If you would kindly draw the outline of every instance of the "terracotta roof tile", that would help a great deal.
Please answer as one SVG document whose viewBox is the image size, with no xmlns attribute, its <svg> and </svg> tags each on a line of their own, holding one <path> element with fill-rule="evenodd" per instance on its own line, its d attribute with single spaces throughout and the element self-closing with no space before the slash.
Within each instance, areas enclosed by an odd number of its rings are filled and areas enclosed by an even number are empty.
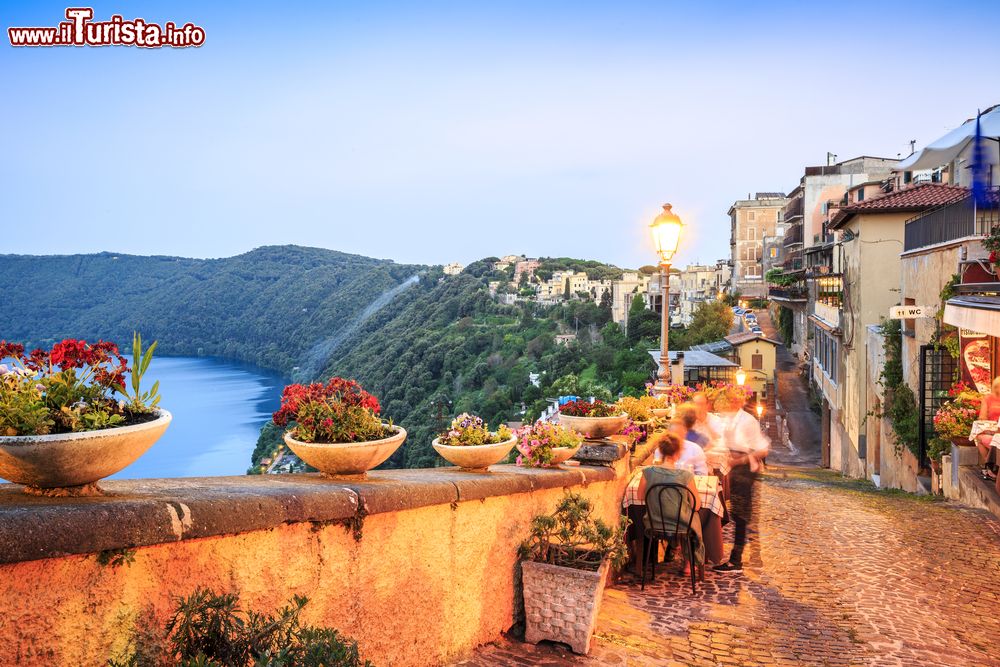
<svg viewBox="0 0 1000 667">
<path fill-rule="evenodd" d="M 921 183 L 844 207 L 839 211 L 832 221 L 832 228 L 837 229 L 855 215 L 863 213 L 917 212 L 956 202 L 968 196 L 970 189 L 960 186 L 935 183 Z"/>
</svg>

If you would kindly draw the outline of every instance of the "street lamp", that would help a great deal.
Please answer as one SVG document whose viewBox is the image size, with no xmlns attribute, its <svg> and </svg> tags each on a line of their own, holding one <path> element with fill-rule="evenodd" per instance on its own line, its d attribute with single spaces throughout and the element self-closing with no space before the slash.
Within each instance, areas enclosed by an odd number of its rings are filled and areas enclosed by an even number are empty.
<svg viewBox="0 0 1000 667">
<path fill-rule="evenodd" d="M 764 409 L 763 405 L 758 402 L 756 406 L 756 413 L 759 421 L 761 420 Z"/>
<path fill-rule="evenodd" d="M 683 225 L 679 217 L 671 211 L 671 204 L 664 204 L 662 212 L 655 218 L 650 227 L 656 251 L 660 259 L 662 312 L 661 323 L 661 345 L 659 369 L 653 392 L 658 395 L 666 392 L 671 379 L 668 349 L 669 315 L 669 278 L 671 262 L 678 246 Z"/>
<path fill-rule="evenodd" d="M 735 378 L 738 386 L 744 386 L 745 384 L 747 375 L 744 369 L 740 368 L 736 371 Z"/>
</svg>

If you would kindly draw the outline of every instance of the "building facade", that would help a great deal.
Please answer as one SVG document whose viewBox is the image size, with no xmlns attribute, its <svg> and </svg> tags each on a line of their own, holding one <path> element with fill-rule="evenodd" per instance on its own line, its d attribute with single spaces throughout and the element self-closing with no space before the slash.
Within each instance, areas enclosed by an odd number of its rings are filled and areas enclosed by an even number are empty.
<svg viewBox="0 0 1000 667">
<path fill-rule="evenodd" d="M 775 236 L 778 224 L 782 222 L 787 199 L 783 193 L 757 193 L 753 199 L 736 200 L 729 210 L 731 229 L 731 254 L 732 268 L 731 289 L 748 298 L 766 298 L 767 292 L 763 277 L 762 263 L 764 238 L 770 236 Z"/>
</svg>

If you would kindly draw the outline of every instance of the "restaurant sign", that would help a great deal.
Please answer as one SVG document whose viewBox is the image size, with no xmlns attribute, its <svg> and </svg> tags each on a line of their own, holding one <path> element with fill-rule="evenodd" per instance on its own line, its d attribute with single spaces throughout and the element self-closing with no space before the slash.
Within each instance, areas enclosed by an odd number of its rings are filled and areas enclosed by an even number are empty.
<svg viewBox="0 0 1000 667">
<path fill-rule="evenodd" d="M 991 389 L 992 375 L 992 359 L 990 339 L 986 334 L 976 332 L 965 329 L 959 329 L 960 357 L 962 380 L 976 388 L 981 393 L 989 393 Z"/>
<path fill-rule="evenodd" d="M 904 305 L 906 306 L 894 306 L 890 308 L 889 319 L 903 319 L 926 318 L 935 317 L 936 313 L 938 309 L 933 306 Z"/>
</svg>

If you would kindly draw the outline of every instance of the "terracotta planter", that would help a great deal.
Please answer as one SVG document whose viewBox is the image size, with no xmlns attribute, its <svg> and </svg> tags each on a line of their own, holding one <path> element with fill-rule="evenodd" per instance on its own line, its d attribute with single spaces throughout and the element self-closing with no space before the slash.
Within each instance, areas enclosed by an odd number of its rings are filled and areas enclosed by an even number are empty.
<svg viewBox="0 0 1000 667">
<path fill-rule="evenodd" d="M 306 463 L 327 475 L 338 476 L 362 476 L 385 461 L 401 446 L 407 435 L 406 431 L 400 427 L 395 427 L 396 433 L 388 438 L 360 443 L 307 443 L 296 440 L 287 431 L 284 435 L 284 441 L 295 454 Z"/>
<path fill-rule="evenodd" d="M 516 443 L 516 437 L 511 437 L 510 439 L 496 444 L 465 446 L 442 445 L 437 438 L 432 443 L 433 448 L 447 461 L 465 470 L 486 472 L 489 466 L 498 463 L 508 455 Z"/>
<path fill-rule="evenodd" d="M 49 495 L 97 495 L 101 493 L 95 482 L 120 471 L 135 461 L 159 439 L 171 421 L 172 415 L 165 410 L 159 410 L 157 419 L 140 424 L 92 431 L 34 436 L 0 436 L 0 478 L 25 485 L 29 493 Z"/>
<path fill-rule="evenodd" d="M 534 644 L 542 640 L 551 640 L 568 644 L 575 653 L 587 655 L 599 611 L 603 592 L 608 578 L 609 562 L 604 562 L 598 571 L 589 571 L 530 561 L 521 561 L 526 628 L 525 641 Z"/>
<path fill-rule="evenodd" d="M 670 408 L 654 408 L 650 410 L 655 417 L 660 419 L 668 417 L 670 413 Z"/>
<path fill-rule="evenodd" d="M 624 428 L 629 418 L 624 414 L 606 417 L 579 417 L 559 414 L 559 424 L 579 433 L 590 439 L 598 439 L 616 434 Z"/>
<path fill-rule="evenodd" d="M 576 454 L 582 446 L 582 443 L 575 448 L 561 447 L 552 449 L 553 459 L 549 465 L 553 467 L 558 465 L 566 461 Z M 528 455 L 526 451 L 521 448 L 520 444 L 518 444 L 517 449 L 523 456 L 527 457 Z"/>
</svg>

